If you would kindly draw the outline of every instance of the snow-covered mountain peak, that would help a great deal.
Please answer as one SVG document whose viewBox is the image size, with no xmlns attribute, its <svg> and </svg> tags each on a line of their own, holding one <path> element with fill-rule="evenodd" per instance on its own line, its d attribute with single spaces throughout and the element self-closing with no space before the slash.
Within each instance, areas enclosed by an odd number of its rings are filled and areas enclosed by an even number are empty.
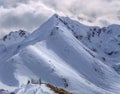
<svg viewBox="0 0 120 94">
<path fill-rule="evenodd" d="M 29 33 L 23 30 L 18 30 L 20 31 L 11 32 L 7 35 L 2 38 L 0 42 L 2 44 L 6 46 L 6 47 L 9 46 L 20 43 L 22 41 L 28 37 Z"/>
<path fill-rule="evenodd" d="M 63 17 L 58 16 L 60 15 L 55 14 L 49 19 L 47 20 L 49 21 L 47 21 L 37 29 L 31 34 L 30 35 L 24 42 L 26 43 L 26 42 L 35 40 L 38 41 L 46 39 L 47 37 L 52 35 L 52 33 L 56 31 L 59 32 L 61 31 L 64 26 L 66 29 L 71 29 L 69 27 L 62 18 Z"/>
<path fill-rule="evenodd" d="M 108 55 L 113 59 L 113 54 L 114 54 L 113 50 L 119 50 L 120 52 L 120 47 L 115 45 L 119 40 L 119 29 L 120 31 L 119 25 L 113 25 L 106 27 L 101 28 L 96 26 L 87 26 L 82 24 L 67 17 L 61 17 L 55 14 L 36 30 L 29 34 L 21 30 L 10 34 L 3 38 L 0 47 L 0 88 L 5 89 L 6 85 L 8 88 L 12 86 L 16 87 L 20 87 L 17 94 L 23 94 L 23 92 L 26 94 L 30 94 L 31 92 L 36 90 L 36 85 L 30 86 L 30 82 L 38 81 L 44 83 L 50 83 L 55 86 L 60 87 L 69 91 L 75 94 L 118 94 L 120 93 L 120 75 L 110 66 L 106 64 L 110 61 L 107 61 Z M 39 89 L 43 91 L 44 89 L 41 85 L 37 85 Z M 119 72 L 118 66 L 120 64 L 116 64 L 115 68 Z M 120 57 L 118 52 L 115 57 Z M 114 61 L 111 60 L 112 63 L 116 63 L 114 59 Z M 10 46 L 6 49 L 5 45 Z M 117 60 L 117 62 L 120 62 L 119 58 Z M 118 41 L 116 42 L 116 37 Z M 115 37 L 115 40 L 111 40 L 114 39 Z"/>
</svg>

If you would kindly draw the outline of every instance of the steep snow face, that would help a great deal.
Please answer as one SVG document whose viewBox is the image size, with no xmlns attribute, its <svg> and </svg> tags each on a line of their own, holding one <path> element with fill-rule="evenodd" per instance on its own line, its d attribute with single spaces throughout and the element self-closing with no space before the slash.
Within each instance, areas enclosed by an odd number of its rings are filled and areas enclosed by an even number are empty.
<svg viewBox="0 0 120 94">
<path fill-rule="evenodd" d="M 21 30 L 18 31 L 9 33 L 9 34 L 3 37 L 0 41 L 0 58 L 2 62 L 2 58 L 3 60 L 6 56 L 7 59 L 8 54 L 9 56 L 11 52 L 11 55 L 13 55 L 13 53 L 17 51 L 18 48 L 20 48 L 20 45 L 19 44 L 25 39 L 26 39 L 29 34 L 25 31 Z M 16 48 L 17 46 L 17 50 Z"/>
<path fill-rule="evenodd" d="M 9 33 L 9 34 L 3 37 L 0 41 L 0 62 L 4 62 L 4 60 L 6 60 L 10 57 L 17 53 L 20 49 L 21 46 L 19 45 L 23 40 L 27 38 L 29 34 L 25 31 L 21 30 L 18 31 Z"/>
<path fill-rule="evenodd" d="M 54 15 L 45 23 L 32 33 L 31 34 L 24 37 L 23 37 L 20 42 L 19 40 L 15 43 L 10 44 L 6 42 L 6 45 L 10 45 L 7 49 L 6 51 L 2 52 L 4 48 L 3 44 L 0 46 L 2 50 L 1 49 L 0 58 L 0 79 L 1 83 L 6 85 L 9 87 L 13 86 L 14 87 L 20 87 L 25 84 L 27 84 L 27 81 L 31 79 L 35 79 L 36 80 L 40 79 L 44 82 L 52 83 L 53 84 L 60 87 L 65 88 L 74 93 L 75 94 L 80 94 L 80 92 L 83 94 L 119 94 L 120 92 L 120 77 L 112 68 L 101 61 L 100 58 L 103 55 L 107 57 L 107 53 L 103 52 L 108 50 L 103 49 L 108 46 L 107 42 L 104 42 L 105 47 L 104 46 L 98 47 L 100 42 L 102 38 L 107 40 L 104 35 L 108 35 L 110 38 L 112 35 L 109 36 L 107 32 L 105 29 L 105 33 L 102 28 L 96 27 L 90 27 L 80 24 L 79 23 L 68 18 L 60 17 L 58 15 Z M 25 92 L 25 94 L 27 94 L 27 92 L 34 92 L 35 89 L 36 91 L 36 87 L 41 89 L 42 91 L 42 87 L 32 85 L 30 88 L 22 87 L 22 88 L 18 90 L 18 94 Z M 110 26 L 110 28 L 116 31 L 119 26 L 115 27 L 116 25 L 114 26 Z M 96 47 L 97 51 L 96 52 L 92 50 L 92 47 Z M 101 32 L 99 35 L 98 32 L 96 32 L 100 30 Z M 96 33 L 94 35 L 90 35 L 94 33 L 92 32 Z M 110 50 L 114 49 L 115 48 L 111 48 Z M 112 34 L 115 35 L 116 35 L 116 33 Z M 51 94 L 53 93 L 48 93 Z"/>
<path fill-rule="evenodd" d="M 92 27 L 86 26 L 79 23 L 75 21 L 70 19 L 71 18 L 62 17 L 64 18 L 62 18 L 64 22 L 70 29 L 73 33 L 75 37 L 79 40 L 90 49 L 97 54 L 97 57 L 103 61 L 106 61 L 107 64 L 110 65 L 117 63 L 120 61 L 119 59 L 120 57 L 119 58 L 120 50 L 120 25 L 111 25 L 107 27 L 99 28 L 101 27 L 95 27 L 97 26 Z"/>
</svg>

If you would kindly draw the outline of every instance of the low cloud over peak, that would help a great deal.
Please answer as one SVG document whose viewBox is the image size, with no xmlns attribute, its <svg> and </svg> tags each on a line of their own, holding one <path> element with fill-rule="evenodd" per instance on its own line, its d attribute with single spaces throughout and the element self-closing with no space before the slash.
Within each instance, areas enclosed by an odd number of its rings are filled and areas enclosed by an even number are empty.
<svg viewBox="0 0 120 94">
<path fill-rule="evenodd" d="M 69 16 L 76 19 L 82 23 L 86 24 L 93 25 L 105 26 L 111 24 L 120 24 L 120 0 L 80 0 L 58 0 L 18 0 L 0 0 L 0 26 L 1 30 L 0 32 L 0 36 L 4 33 L 9 33 L 7 32 L 20 29 L 24 29 L 31 32 L 41 24 L 45 21 L 52 15 L 55 13 L 57 13 L 61 15 L 64 15 Z"/>
</svg>

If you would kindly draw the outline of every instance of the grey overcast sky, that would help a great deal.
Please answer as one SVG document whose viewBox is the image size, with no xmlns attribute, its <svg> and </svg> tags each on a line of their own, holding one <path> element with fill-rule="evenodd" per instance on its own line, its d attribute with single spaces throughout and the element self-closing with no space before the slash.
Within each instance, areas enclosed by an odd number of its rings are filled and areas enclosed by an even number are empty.
<svg viewBox="0 0 120 94">
<path fill-rule="evenodd" d="M 120 24 L 120 0 L 0 0 L 0 37 L 5 34 L 11 31 L 22 29 L 26 30 L 30 32 L 31 32 L 38 27 L 44 22 L 51 16 L 55 13 L 59 14 L 60 15 L 68 16 L 75 19 L 79 20 L 82 23 L 90 25 L 94 25 L 105 26 L 111 24 Z"/>
</svg>

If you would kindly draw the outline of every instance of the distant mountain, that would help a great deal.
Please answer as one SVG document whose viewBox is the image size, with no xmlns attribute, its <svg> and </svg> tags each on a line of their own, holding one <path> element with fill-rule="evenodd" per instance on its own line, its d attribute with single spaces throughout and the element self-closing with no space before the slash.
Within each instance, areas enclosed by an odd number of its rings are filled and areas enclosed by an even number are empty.
<svg viewBox="0 0 120 94">
<path fill-rule="evenodd" d="M 119 65 L 120 59 L 120 32 L 119 34 L 120 29 L 120 25 L 113 25 L 106 27 L 101 28 L 96 26 L 87 26 L 82 24 L 67 17 L 61 17 L 55 14 L 46 22 L 37 29 L 30 34 L 22 30 L 10 33 L 1 39 L 0 44 L 0 88 L 6 90 L 13 91 L 17 94 L 54 94 L 52 90 L 48 89 L 49 88 L 43 85 L 41 87 L 40 85 L 31 83 L 32 80 L 39 81 L 39 80 L 43 83 L 49 83 L 57 87 L 62 88 L 74 94 L 120 94 L 120 69 Z M 29 80 L 31 85 L 27 85 Z M 37 93 L 33 93 L 37 90 Z"/>
</svg>

